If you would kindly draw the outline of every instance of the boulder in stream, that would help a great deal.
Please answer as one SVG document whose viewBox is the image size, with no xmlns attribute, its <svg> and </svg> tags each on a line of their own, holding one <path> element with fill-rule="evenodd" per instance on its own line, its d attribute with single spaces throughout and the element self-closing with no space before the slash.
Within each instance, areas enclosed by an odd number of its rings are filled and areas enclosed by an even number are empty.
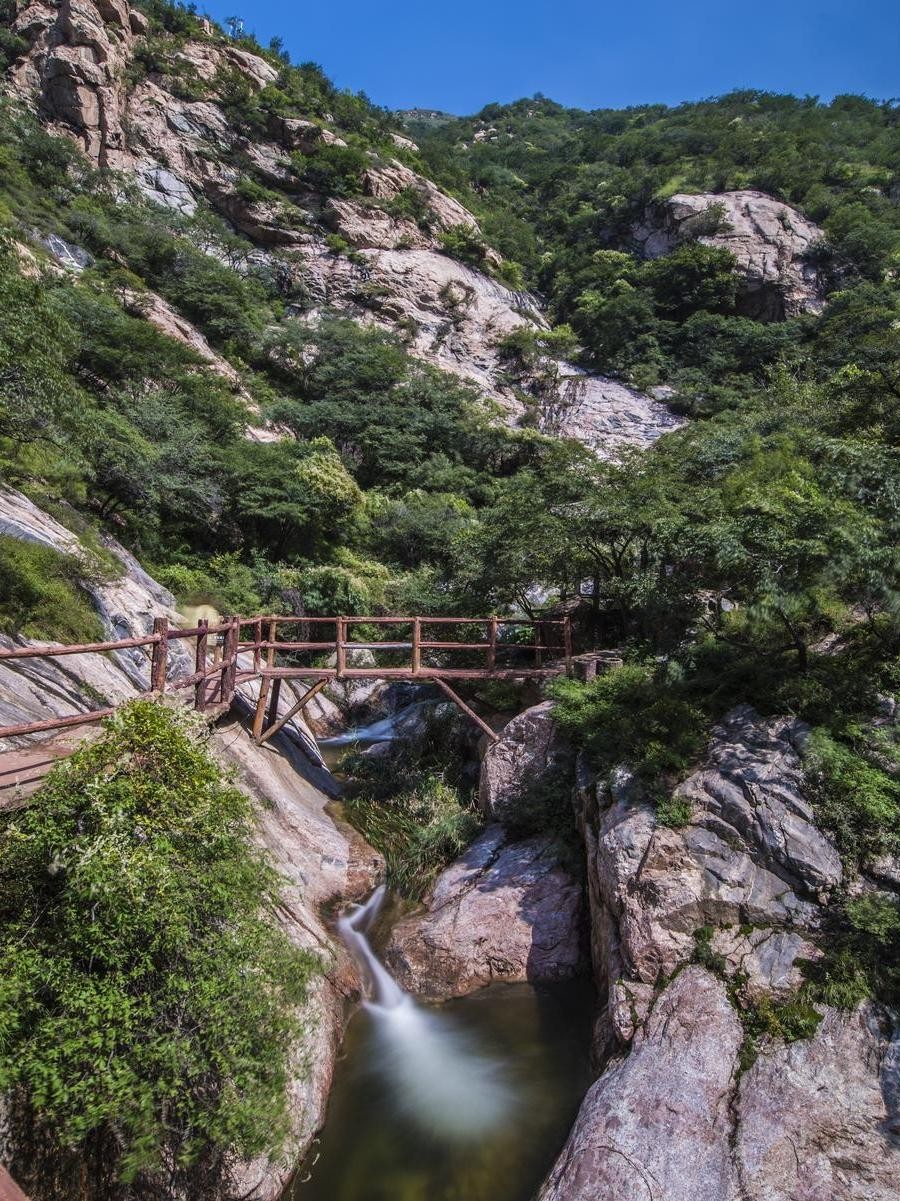
<svg viewBox="0 0 900 1201">
<path fill-rule="evenodd" d="M 499 825 L 488 826 L 462 857 L 439 877 L 424 912 L 406 917 L 396 924 L 385 952 L 387 964 L 404 990 L 436 1000 L 462 995 L 494 982 L 552 981 L 575 977 L 582 970 L 582 885 L 561 862 L 553 841 L 544 835 L 516 841 Z"/>
</svg>

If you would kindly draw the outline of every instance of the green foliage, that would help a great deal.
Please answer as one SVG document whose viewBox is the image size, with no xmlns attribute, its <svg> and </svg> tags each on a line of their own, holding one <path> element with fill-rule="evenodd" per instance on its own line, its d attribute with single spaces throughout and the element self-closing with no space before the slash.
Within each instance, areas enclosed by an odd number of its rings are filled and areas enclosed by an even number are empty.
<svg viewBox="0 0 900 1201">
<path fill-rule="evenodd" d="M 438 239 L 440 245 L 445 254 L 473 267 L 481 267 L 485 261 L 488 249 L 487 245 L 475 226 L 456 225 L 440 233 Z"/>
<path fill-rule="evenodd" d="M 882 854 L 895 854 L 900 848 L 900 780 L 885 767 L 884 759 L 878 764 L 879 748 L 860 731 L 852 744 L 837 740 L 823 728 L 812 731 L 804 752 L 805 767 L 818 820 L 831 832 L 846 862 L 862 867 L 868 858 Z"/>
<path fill-rule="evenodd" d="M 204 562 L 198 563 L 195 556 L 188 562 L 179 562 L 153 569 L 155 578 L 175 594 L 180 603 L 193 605 L 210 604 L 223 614 L 252 614 L 261 611 L 263 606 L 254 571 L 249 565 L 241 562 L 236 552 L 213 555 Z"/>
<path fill-rule="evenodd" d="M 586 684 L 566 679 L 553 683 L 551 691 L 556 701 L 555 717 L 560 727 L 576 744 L 588 751 L 597 767 L 607 770 L 623 762 L 643 781 L 675 780 L 693 764 L 705 744 L 706 722 L 702 711 L 685 696 L 682 684 L 669 682 L 649 668 L 636 664 L 630 664 L 597 677 Z M 668 814 L 670 822 L 678 813 L 671 805 Z"/>
<path fill-rule="evenodd" d="M 360 147 L 323 144 L 314 153 L 305 155 L 295 152 L 291 155 L 291 167 L 300 184 L 330 197 L 343 198 L 359 194 L 362 189 L 364 172 L 371 166 L 371 161 Z"/>
<path fill-rule="evenodd" d="M 753 1064 L 764 1040 L 775 1040 L 788 1043 L 813 1037 L 822 1019 L 822 1015 L 802 992 L 800 995 L 781 1002 L 764 995 L 741 1004 L 738 1011 L 744 1027 L 744 1038 L 739 1057 L 740 1068 L 745 1071 Z"/>
<path fill-rule="evenodd" d="M 371 845 L 385 855 L 388 883 L 403 896 L 414 900 L 423 897 L 442 870 L 461 854 L 478 830 L 480 823 L 474 808 L 461 806 L 457 792 L 438 775 L 425 774 L 414 788 L 377 801 L 363 796 L 350 797 L 344 804 L 346 815 Z"/>
<path fill-rule="evenodd" d="M 805 966 L 813 995 L 826 1003 L 851 1009 L 868 997 L 874 996 L 895 1009 L 900 1003 L 900 900 L 896 895 L 883 892 L 867 892 L 831 908 L 822 940 L 823 957 Z"/>
<path fill-rule="evenodd" d="M 72 643 L 98 641 L 103 637 L 102 626 L 83 588 L 84 580 L 91 572 L 86 562 L 63 554 L 41 543 L 25 542 L 8 535 L 0 535 L 0 629 L 3 633 L 32 638 Z"/>
<path fill-rule="evenodd" d="M 657 821 L 661 825 L 673 828 L 677 828 L 688 824 L 692 815 L 692 807 L 689 801 L 679 798 L 674 795 L 664 795 L 657 800 Z"/>
<path fill-rule="evenodd" d="M 226 778 L 185 720 L 158 704 L 135 701 L 107 723 L 102 737 L 55 770 L 30 805 L 2 822 L 0 866 L 0 1088 L 11 1096 L 23 1163 L 14 1165 L 20 1180 L 42 1195 L 54 1195 L 75 1154 L 104 1166 L 89 1186 L 89 1196 L 116 1195 L 116 1179 L 152 1196 L 162 1180 L 199 1198 L 223 1195 L 237 1160 L 278 1148 L 286 1130 L 287 1056 L 298 1034 L 297 1011 L 316 963 L 293 947 L 274 919 L 279 879 L 253 847 L 250 801 Z"/>
</svg>

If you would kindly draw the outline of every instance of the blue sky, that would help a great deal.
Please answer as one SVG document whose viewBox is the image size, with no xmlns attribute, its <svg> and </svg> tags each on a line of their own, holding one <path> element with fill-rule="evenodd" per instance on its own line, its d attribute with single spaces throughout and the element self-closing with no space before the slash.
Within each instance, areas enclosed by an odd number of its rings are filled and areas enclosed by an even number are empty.
<svg viewBox="0 0 900 1201">
<path fill-rule="evenodd" d="M 340 86 L 366 91 L 375 102 L 392 108 L 423 106 L 467 115 L 492 101 L 508 101 L 540 92 L 565 104 L 589 108 L 657 102 L 676 103 L 745 87 L 827 96 L 855 91 L 879 98 L 900 97 L 900 0 L 514 0 L 456 0 L 452 4 L 422 0 L 312 0 L 238 0 L 201 2 L 197 6 L 219 20 L 238 13 L 263 43 L 279 34 L 296 61 L 318 61 Z"/>
</svg>

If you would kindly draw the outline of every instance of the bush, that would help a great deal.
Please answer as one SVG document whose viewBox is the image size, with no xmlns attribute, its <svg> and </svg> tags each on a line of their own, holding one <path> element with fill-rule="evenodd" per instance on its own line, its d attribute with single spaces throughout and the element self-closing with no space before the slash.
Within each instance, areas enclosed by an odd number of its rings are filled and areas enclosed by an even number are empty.
<svg viewBox="0 0 900 1201">
<path fill-rule="evenodd" d="M 439 235 L 438 241 L 444 253 L 464 263 L 477 268 L 482 266 L 486 258 L 488 249 L 486 244 L 478 231 L 475 227 L 460 224 L 452 227 Z"/>
<path fill-rule="evenodd" d="M 71 643 L 98 641 L 103 637 L 102 625 L 82 587 L 87 570 L 85 563 L 43 544 L 23 541 L 8 535 L 0 535 L 0 630 L 6 634 Z"/>
<path fill-rule="evenodd" d="M 772 1039 L 789 1043 L 810 1038 L 815 1034 L 823 1016 L 813 1005 L 805 994 L 801 994 L 779 1003 L 766 995 L 740 1006 L 740 1015 L 744 1028 L 744 1040 L 740 1053 L 740 1066 L 743 1071 L 749 1068 L 756 1059 L 761 1043 L 764 1039 Z"/>
<path fill-rule="evenodd" d="M 895 853 L 900 847 L 900 781 L 877 765 L 858 750 L 836 739 L 823 729 L 818 727 L 811 735 L 805 749 L 805 768 L 818 821 L 833 834 L 845 862 L 858 867 L 869 856 L 882 853 Z"/>
<path fill-rule="evenodd" d="M 347 816 L 368 841 L 386 857 L 388 883 L 409 899 L 418 899 L 425 895 L 439 873 L 463 851 L 480 827 L 480 820 L 473 808 L 461 805 L 458 793 L 439 774 L 424 774 L 413 788 L 390 797 L 376 800 L 370 796 L 351 797 L 344 803 Z"/>
<path fill-rule="evenodd" d="M 180 602 L 186 604 L 211 604 L 221 613 L 246 615 L 259 612 L 262 608 L 262 601 L 256 587 L 253 569 L 240 561 L 235 553 L 214 555 L 205 563 L 199 566 L 194 558 L 190 564 L 178 563 L 155 569 L 155 578 L 174 593 Z"/>
<path fill-rule="evenodd" d="M 678 685 L 656 677 L 649 667 L 632 664 L 599 676 L 586 685 L 573 680 L 560 680 L 552 685 L 551 692 L 557 702 L 555 717 L 559 726 L 577 745 L 585 748 L 598 768 L 607 770 L 623 762 L 645 783 L 674 783 L 694 762 L 704 745 L 706 721 L 701 710 L 682 695 Z"/>
<path fill-rule="evenodd" d="M 823 958 L 805 965 L 811 993 L 823 1002 L 843 1008 L 852 1008 L 871 995 L 896 1009 L 900 1004 L 900 897 L 882 892 L 868 892 L 829 909 L 822 942 Z"/>
<path fill-rule="evenodd" d="M 56 769 L 28 807 L 7 817 L 0 831 L 0 1090 L 11 1097 L 18 1158 L 12 1168 L 29 1191 L 44 1198 L 69 1198 L 73 1179 L 80 1177 L 86 1198 L 187 1195 L 203 1199 L 226 1195 L 236 1162 L 278 1149 L 287 1131 L 286 1085 L 288 1056 L 298 1037 L 297 1012 L 316 961 L 293 946 L 275 921 L 279 879 L 253 846 L 250 801 L 225 777 L 186 719 L 158 704 L 137 700 L 106 723 L 102 737 Z"/>
</svg>

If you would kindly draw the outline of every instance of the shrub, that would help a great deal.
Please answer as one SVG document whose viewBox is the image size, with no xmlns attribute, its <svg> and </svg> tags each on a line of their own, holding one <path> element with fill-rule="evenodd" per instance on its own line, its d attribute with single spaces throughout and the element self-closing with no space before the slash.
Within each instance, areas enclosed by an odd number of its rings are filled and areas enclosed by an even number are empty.
<svg viewBox="0 0 900 1201">
<path fill-rule="evenodd" d="M 194 558 L 190 564 L 178 563 L 156 569 L 155 578 L 174 593 L 180 602 L 188 604 L 210 604 L 223 613 L 249 614 L 261 611 L 262 601 L 256 587 L 252 568 L 241 562 L 236 553 L 226 553 L 213 556 L 200 566 Z"/>
<path fill-rule="evenodd" d="M 739 1058 L 741 1070 L 751 1067 L 757 1056 L 760 1042 L 765 1039 L 773 1039 L 789 1043 L 814 1036 L 823 1016 L 811 1003 L 805 994 L 801 993 L 782 1002 L 763 996 L 741 1006 L 739 1012 L 744 1028 L 744 1039 Z"/>
<path fill-rule="evenodd" d="M 817 728 L 811 735 L 805 749 L 805 764 L 811 795 L 819 821 L 832 833 L 845 860 L 856 867 L 869 855 L 896 851 L 900 846 L 900 781 L 877 765 L 858 750 L 834 738 L 825 729 Z"/>
<path fill-rule="evenodd" d="M 461 805 L 458 793 L 440 775 L 427 773 L 411 788 L 396 795 L 377 800 L 369 796 L 350 797 L 345 803 L 347 816 L 369 842 L 385 856 L 388 881 L 401 894 L 412 899 L 419 899 L 428 891 L 438 874 L 464 850 L 479 828 L 480 820 L 473 808 Z"/>
<path fill-rule="evenodd" d="M 641 779 L 649 783 L 660 781 L 674 782 L 692 764 L 703 747 L 706 723 L 702 712 L 683 695 L 678 685 L 656 677 L 649 667 L 630 664 L 596 678 L 586 685 L 573 680 L 559 680 L 550 689 L 557 701 L 555 716 L 560 727 L 576 744 L 585 748 L 599 768 L 606 770 L 623 762 Z"/>
<path fill-rule="evenodd" d="M 102 625 L 82 587 L 87 571 L 85 563 L 43 544 L 23 541 L 8 535 L 0 535 L 0 630 L 7 634 L 73 643 L 94 641 L 102 639 Z"/>
<path fill-rule="evenodd" d="M 287 1057 L 298 1035 L 297 1010 L 316 962 L 293 946 L 274 920 L 279 880 L 253 845 L 251 802 L 226 779 L 186 719 L 158 704 L 137 700 L 107 722 L 101 738 L 55 769 L 28 807 L 7 817 L 0 833 L 0 1090 L 13 1098 L 17 1177 L 44 1198 L 70 1197 L 72 1179 L 81 1176 L 86 1197 L 161 1196 L 221 1197 L 231 1186 L 235 1162 L 277 1149 L 287 1131 Z"/>
<path fill-rule="evenodd" d="M 882 892 L 869 892 L 835 906 L 828 911 L 822 944 L 823 954 L 821 959 L 807 964 L 805 969 L 812 994 L 826 1003 L 850 1009 L 872 995 L 895 1009 L 900 1003 L 900 897 Z"/>
<path fill-rule="evenodd" d="M 473 226 L 459 224 L 439 234 L 439 243 L 445 254 L 473 267 L 481 267 L 487 255 L 487 246 L 477 229 Z"/>
</svg>

